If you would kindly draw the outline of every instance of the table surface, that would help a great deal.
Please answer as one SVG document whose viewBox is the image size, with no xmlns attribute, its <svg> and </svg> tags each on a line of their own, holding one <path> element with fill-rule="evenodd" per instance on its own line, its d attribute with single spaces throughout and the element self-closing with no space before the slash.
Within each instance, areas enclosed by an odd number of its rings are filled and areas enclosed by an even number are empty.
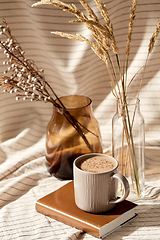
<svg viewBox="0 0 160 240">
<path fill-rule="evenodd" d="M 20 168 L 16 166 L 12 166 L 4 171 L 5 177 L 0 183 L 0 203 L 1 207 L 0 214 L 0 239 L 6 240 L 11 239 L 43 239 L 52 240 L 65 239 L 70 240 L 79 239 L 87 239 L 91 240 L 96 238 L 86 233 L 82 233 L 76 229 L 50 218 L 36 212 L 35 207 L 35 202 L 41 197 L 57 189 L 67 183 L 69 181 L 62 181 L 50 176 L 45 167 L 45 160 L 43 156 L 33 161 L 22 164 Z M 160 178 L 158 168 L 156 172 L 152 173 L 154 178 L 156 175 L 156 181 L 152 179 L 152 175 L 146 176 L 146 194 L 145 198 L 135 202 L 139 205 L 136 210 L 139 216 L 106 238 L 107 240 L 114 239 L 116 240 L 121 239 L 129 240 L 142 239 L 160 239 L 160 182 L 157 178 Z M 19 166 L 20 162 L 17 163 Z"/>
</svg>

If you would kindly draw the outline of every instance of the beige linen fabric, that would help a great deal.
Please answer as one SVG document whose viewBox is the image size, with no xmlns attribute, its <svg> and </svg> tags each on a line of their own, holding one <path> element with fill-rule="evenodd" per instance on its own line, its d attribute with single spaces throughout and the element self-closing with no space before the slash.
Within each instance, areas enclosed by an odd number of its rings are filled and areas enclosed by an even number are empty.
<svg viewBox="0 0 160 240">
<path fill-rule="evenodd" d="M 37 199 L 67 183 L 50 176 L 46 169 L 44 153 L 46 127 L 52 114 L 52 106 L 43 102 L 15 101 L 15 96 L 0 91 L 0 136 L 1 140 L 0 149 L 0 239 L 6 240 L 15 239 L 30 239 L 65 240 L 86 239 L 91 240 L 95 238 L 54 220 L 37 213 L 35 209 L 35 203 Z M 109 151 L 111 147 L 111 120 L 115 112 L 115 100 L 112 95 L 107 71 L 103 62 L 94 55 L 87 44 L 77 42 L 51 35 L 51 31 L 63 31 L 71 33 L 81 33 L 91 38 L 90 34 L 83 25 L 69 24 L 68 20 L 74 18 L 68 14 L 51 6 L 46 5 L 31 9 L 34 0 L 0 0 L 0 17 L 5 18 L 12 30 L 13 34 L 21 44 L 27 56 L 35 61 L 38 67 L 44 69 L 46 78 L 59 96 L 71 94 L 80 94 L 89 96 L 93 101 L 94 113 L 99 122 L 105 151 Z M 145 161 L 146 165 L 146 198 L 140 201 L 137 211 L 140 215 L 130 223 L 117 231 L 107 238 L 116 240 L 121 239 L 129 240 L 136 239 L 160 239 L 160 122 L 160 66 L 159 61 L 160 43 L 158 39 L 153 53 L 150 58 L 143 81 L 140 97 L 141 101 L 141 111 L 145 119 L 146 141 Z M 147 46 L 160 16 L 160 0 L 140 0 L 137 9 L 137 15 L 134 25 L 129 71 L 129 79 L 144 64 L 147 53 Z M 121 53 L 124 54 L 128 28 L 129 10 L 132 0 L 105 0 L 114 26 L 116 38 Z M 136 96 L 140 80 L 140 75 L 130 88 L 130 95 Z M 0 55 L 0 74 L 5 70 L 3 63 L 5 59 L 2 49 Z M 95 7 L 94 0 L 89 0 L 90 5 Z M 72 0 L 80 7 L 76 0 Z"/>
</svg>

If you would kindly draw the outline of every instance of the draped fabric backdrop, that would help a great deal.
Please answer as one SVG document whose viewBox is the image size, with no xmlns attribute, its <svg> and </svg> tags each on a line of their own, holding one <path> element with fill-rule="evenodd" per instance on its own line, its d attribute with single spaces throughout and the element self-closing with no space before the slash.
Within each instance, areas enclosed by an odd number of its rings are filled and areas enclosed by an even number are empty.
<svg viewBox="0 0 160 240">
<path fill-rule="evenodd" d="M 15 239 L 42 239 L 53 240 L 96 239 L 91 236 L 40 214 L 35 211 L 35 203 L 37 199 L 67 183 L 50 176 L 45 167 L 45 137 L 46 127 L 52 115 L 52 105 L 42 102 L 16 101 L 14 94 L 3 93 L 1 90 L 0 95 L 0 206 L 0 239 L 6 240 Z M 26 57 L 34 60 L 38 67 L 44 69 L 46 78 L 59 97 L 71 94 L 79 94 L 89 96 L 93 102 L 94 114 L 99 122 L 105 151 L 111 151 L 111 120 L 115 112 L 115 99 L 111 92 L 109 76 L 104 63 L 90 50 L 90 45 L 52 35 L 50 31 L 62 31 L 75 34 L 80 33 L 91 39 L 90 33 L 84 26 L 67 22 L 74 17 L 50 5 L 45 5 L 33 8 L 30 7 L 36 0 L 0 0 L 0 17 L 6 19 L 12 31 L 26 53 Z M 160 113 L 160 37 L 148 62 L 142 85 L 140 96 L 141 111 L 145 120 L 145 133 L 146 141 L 145 154 L 146 176 L 146 198 L 140 201 L 137 210 L 139 216 L 131 222 L 111 235 L 106 239 L 125 239 L 129 240 L 136 239 L 160 239 Z M 139 0 L 132 40 L 128 79 L 132 77 L 145 62 L 149 40 L 154 30 L 160 16 L 160 0 Z M 128 29 L 129 12 L 132 0 L 105 0 L 111 20 L 114 26 L 114 30 L 122 61 L 124 56 Z M 131 96 L 136 96 L 140 83 L 141 75 L 140 73 L 130 87 L 129 92 Z M 3 63 L 5 56 L 0 49 L 0 74 L 6 69 Z M 86 0 L 95 9 L 95 2 L 91 0 Z M 71 1 L 82 9 L 77 0 Z"/>
</svg>

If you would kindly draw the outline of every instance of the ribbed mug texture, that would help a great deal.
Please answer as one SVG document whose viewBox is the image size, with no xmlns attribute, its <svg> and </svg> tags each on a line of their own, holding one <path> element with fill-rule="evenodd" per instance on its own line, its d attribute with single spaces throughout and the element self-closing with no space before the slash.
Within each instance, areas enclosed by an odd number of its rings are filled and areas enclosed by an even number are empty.
<svg viewBox="0 0 160 240">
<path fill-rule="evenodd" d="M 98 173 L 86 172 L 77 167 L 78 162 L 82 160 L 82 156 L 74 162 L 74 190 L 76 205 L 81 209 L 88 212 L 92 212 L 96 213 L 103 212 L 107 211 L 111 209 L 115 206 L 115 203 L 110 203 L 110 200 L 116 198 L 117 187 L 118 183 L 117 179 L 113 178 L 112 179 L 113 174 L 117 173 L 118 163 L 117 165 L 114 169 L 108 172 Z M 85 157 L 89 157 L 90 154 L 86 154 Z M 94 155 L 92 154 L 92 156 L 96 156 Z"/>
</svg>

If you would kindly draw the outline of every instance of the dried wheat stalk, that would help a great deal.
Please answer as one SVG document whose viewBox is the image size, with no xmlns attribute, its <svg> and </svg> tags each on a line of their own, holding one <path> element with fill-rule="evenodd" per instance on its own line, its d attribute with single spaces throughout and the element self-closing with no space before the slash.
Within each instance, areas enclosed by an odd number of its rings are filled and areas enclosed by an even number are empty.
<svg viewBox="0 0 160 240">
<path fill-rule="evenodd" d="M 41 1 L 33 4 L 32 7 L 41 5 L 46 4 L 54 5 L 54 6 L 72 14 L 78 19 L 76 20 L 71 20 L 70 23 L 82 23 L 86 25 L 86 26 L 91 32 L 94 40 L 92 42 L 84 36 L 77 34 L 70 34 L 62 32 L 50 32 L 53 34 L 59 35 L 63 37 L 80 41 L 85 42 L 91 45 L 91 48 L 98 57 L 104 61 L 107 67 L 111 82 L 112 91 L 115 97 L 123 103 L 125 100 L 127 94 L 127 76 L 128 64 L 130 53 L 133 29 L 133 23 L 135 19 L 136 15 L 137 0 L 132 0 L 132 5 L 130 9 L 129 23 L 128 28 L 128 34 L 125 54 L 127 58 L 125 63 L 123 69 L 126 69 L 124 73 L 122 73 L 120 60 L 119 59 L 119 52 L 115 37 L 114 32 L 113 26 L 110 20 L 107 8 L 102 0 L 94 0 L 97 6 L 97 8 L 101 14 L 103 18 L 105 23 L 102 24 L 96 14 L 93 10 L 85 0 L 78 0 L 81 4 L 88 15 L 84 14 L 84 12 L 78 9 L 78 7 L 73 4 L 68 4 L 58 0 L 41 0 Z M 149 51 L 148 50 L 149 55 L 152 52 L 154 45 L 159 33 L 159 23 L 153 35 L 150 40 Z M 119 70 L 119 76 L 117 76 L 115 69 L 114 63 L 112 59 L 112 53 L 114 53 L 117 61 L 117 65 Z M 128 85 L 130 85 L 139 71 L 133 77 L 131 81 L 130 81 Z M 141 70 L 146 68 L 142 66 L 140 70 Z M 120 83 L 118 82 L 120 78 Z"/>
</svg>

